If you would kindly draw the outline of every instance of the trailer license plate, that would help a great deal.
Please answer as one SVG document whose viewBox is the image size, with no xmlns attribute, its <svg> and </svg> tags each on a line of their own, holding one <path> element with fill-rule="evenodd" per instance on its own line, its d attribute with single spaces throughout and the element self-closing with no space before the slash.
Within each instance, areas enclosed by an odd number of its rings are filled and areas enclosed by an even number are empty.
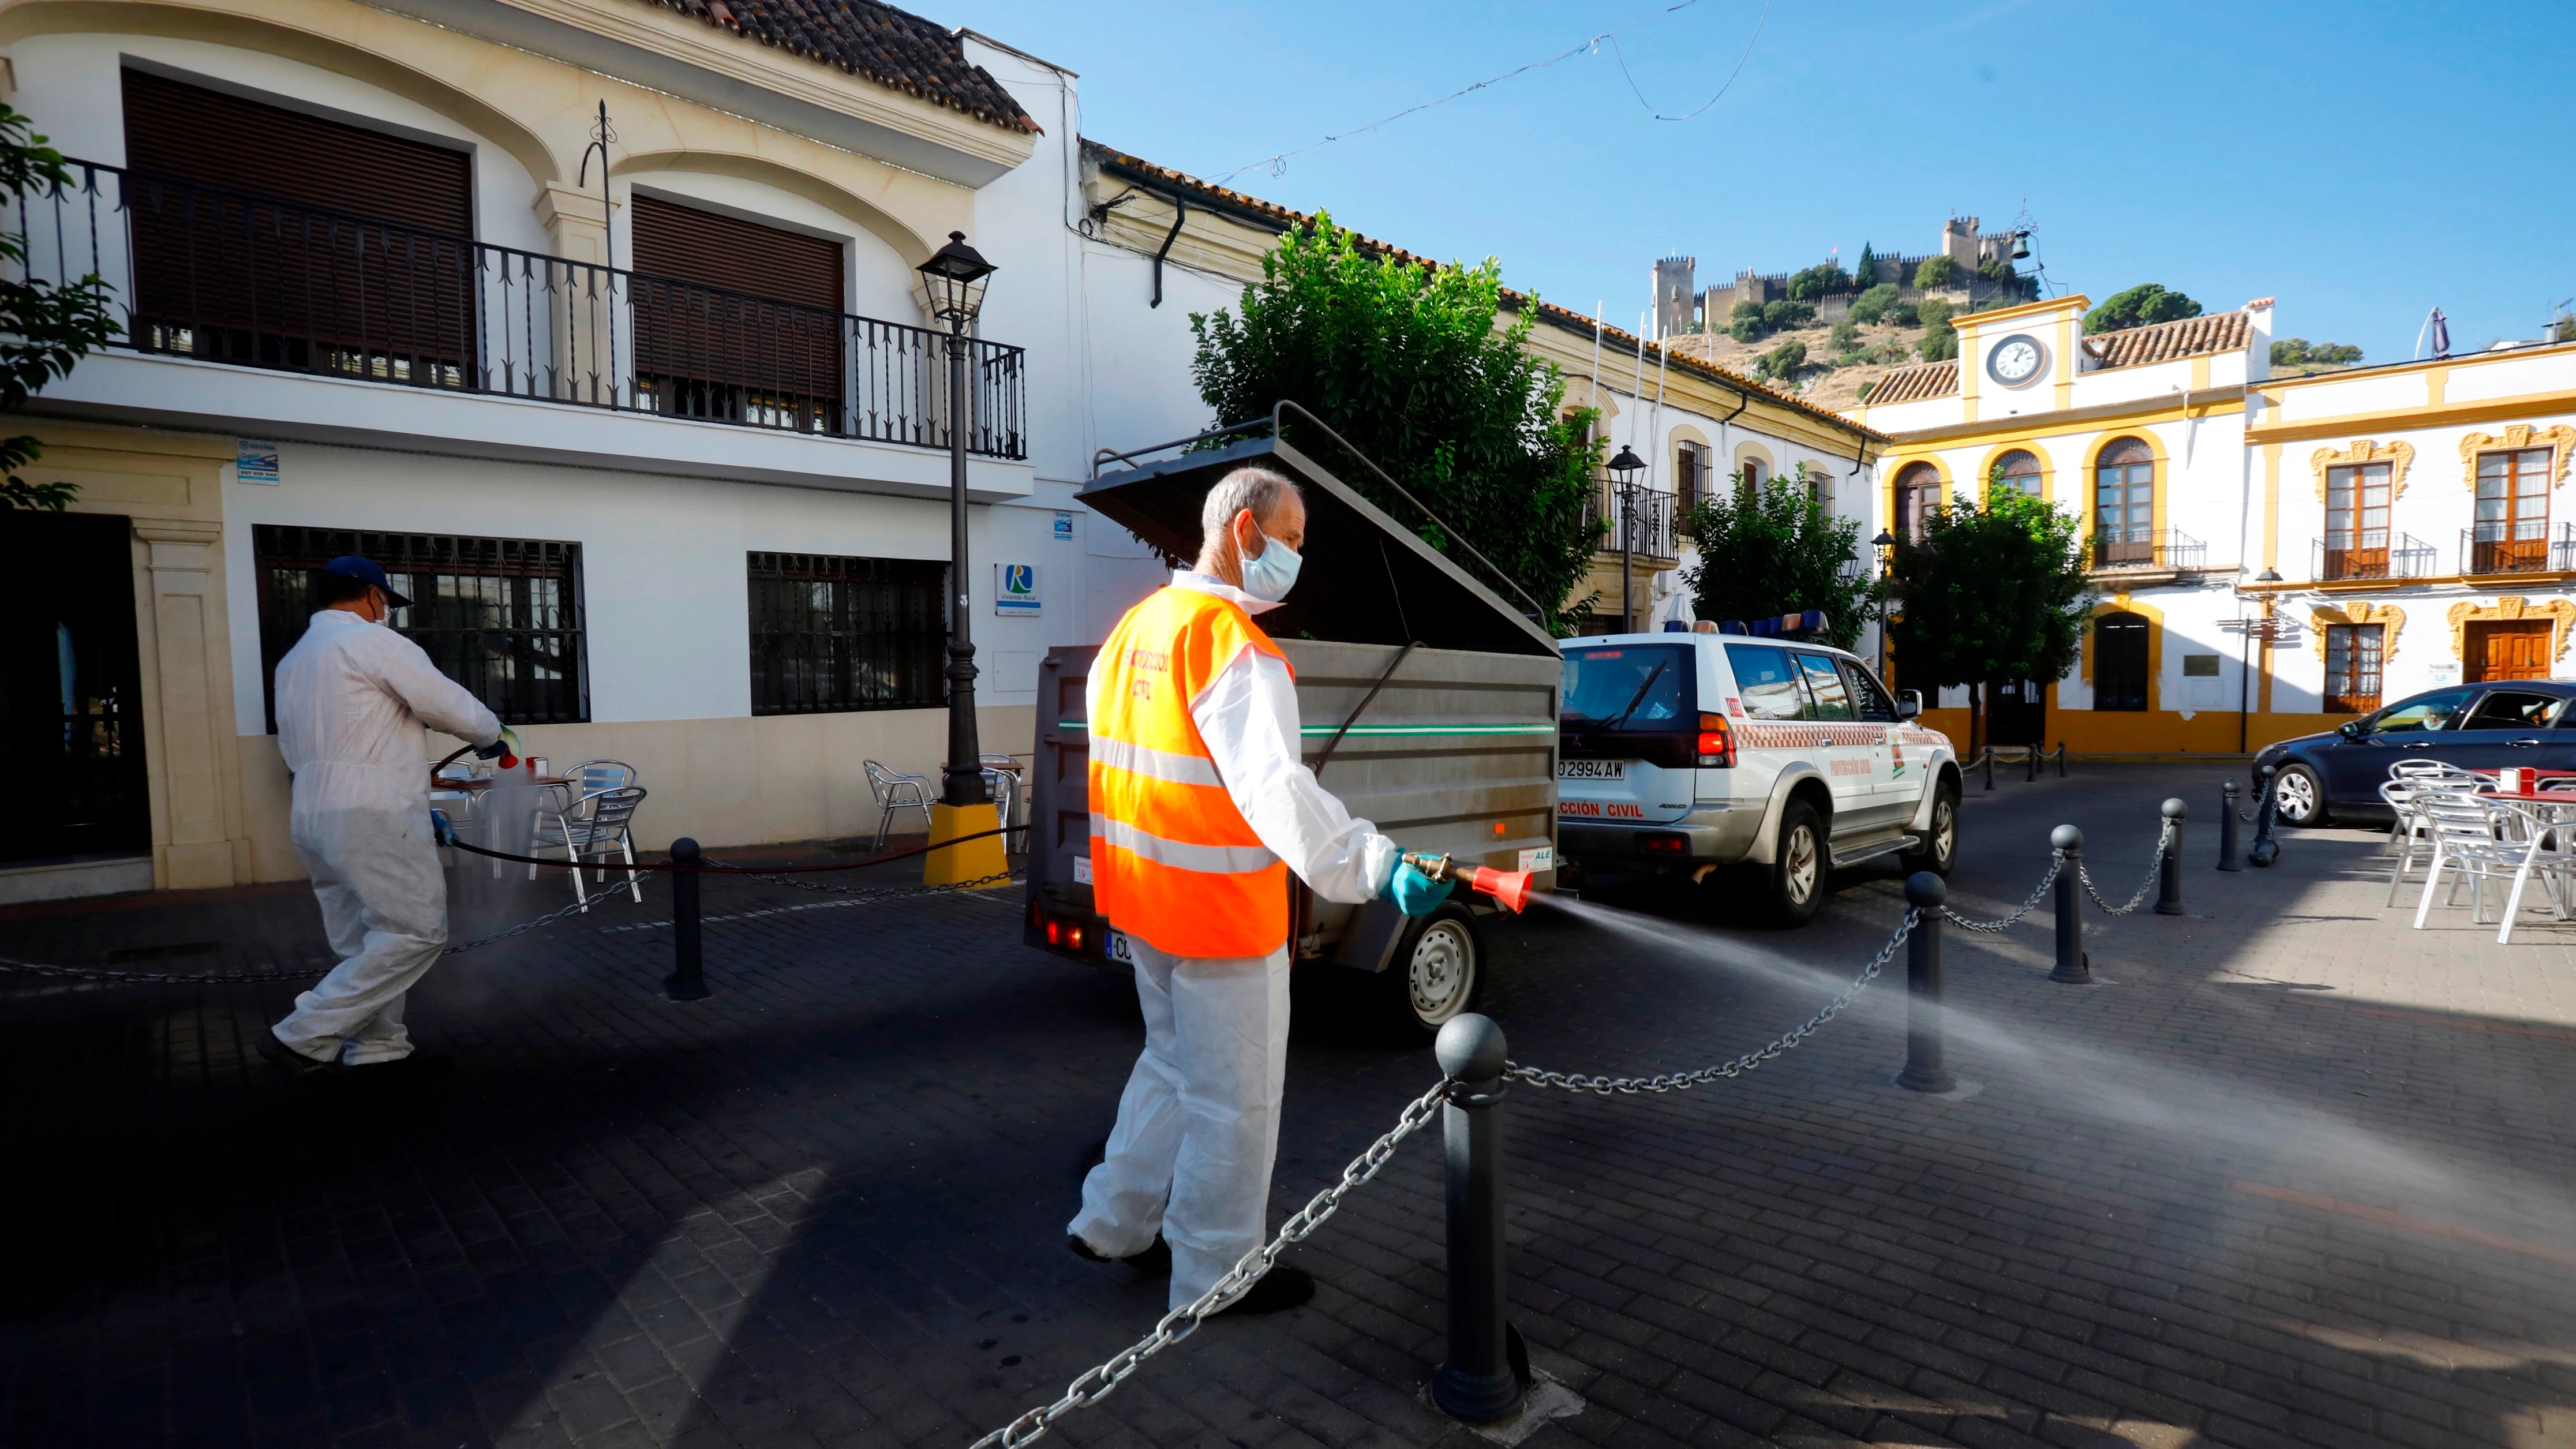
<svg viewBox="0 0 2576 1449">
<path fill-rule="evenodd" d="M 1558 776 L 1562 780 L 1624 780 L 1627 761 L 1621 760 L 1559 760 Z"/>
<path fill-rule="evenodd" d="M 1113 929 L 1106 932 L 1105 953 L 1108 960 L 1130 965 L 1137 963 L 1130 939 L 1125 933 Z"/>
</svg>

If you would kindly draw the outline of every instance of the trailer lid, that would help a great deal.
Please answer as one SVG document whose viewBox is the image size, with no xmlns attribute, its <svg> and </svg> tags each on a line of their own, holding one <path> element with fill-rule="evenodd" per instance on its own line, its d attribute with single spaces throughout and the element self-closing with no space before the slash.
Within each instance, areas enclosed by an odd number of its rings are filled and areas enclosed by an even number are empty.
<svg viewBox="0 0 2576 1449">
<path fill-rule="evenodd" d="M 1243 465 L 1269 466 L 1288 475 L 1302 486 L 1309 519 L 1299 583 L 1282 606 L 1259 617 L 1263 629 L 1274 637 L 1554 656 L 1557 642 L 1543 627 L 1305 454 L 1276 437 L 1262 437 L 1099 476 L 1077 494 L 1079 500 L 1173 558 L 1194 559 L 1200 545 L 1200 513 L 1206 494 L 1224 475 Z"/>
</svg>

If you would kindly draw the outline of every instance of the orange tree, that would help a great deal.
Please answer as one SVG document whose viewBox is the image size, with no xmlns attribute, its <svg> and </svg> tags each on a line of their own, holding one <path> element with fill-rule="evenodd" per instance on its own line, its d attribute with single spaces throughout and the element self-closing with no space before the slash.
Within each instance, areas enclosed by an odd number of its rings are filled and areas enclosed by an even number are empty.
<svg viewBox="0 0 2576 1449">
<path fill-rule="evenodd" d="M 1970 686 L 1971 723 L 1968 753 L 1982 746 L 1984 702 L 1993 681 L 2058 679 L 2074 664 L 2093 598 L 2087 582 L 2085 545 L 2077 518 L 2006 483 L 1999 466 L 1989 480 L 1985 503 L 1967 497 L 1927 510 L 1925 533 L 1919 541 L 1900 540 L 1894 552 L 1890 583 L 1898 597 L 1889 628 L 1899 682 L 1912 689 Z"/>
</svg>

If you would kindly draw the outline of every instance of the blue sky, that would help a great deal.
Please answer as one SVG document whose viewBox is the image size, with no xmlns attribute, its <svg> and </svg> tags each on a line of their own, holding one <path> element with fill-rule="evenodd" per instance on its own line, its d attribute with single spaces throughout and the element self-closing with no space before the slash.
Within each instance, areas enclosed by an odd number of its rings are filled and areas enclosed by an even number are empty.
<svg viewBox="0 0 2576 1449">
<path fill-rule="evenodd" d="M 1628 324 L 1646 304 L 1650 261 L 1668 252 L 1696 256 L 1702 286 L 1744 267 L 1784 270 L 1861 247 L 1926 252 L 1953 210 L 2000 229 L 2027 206 L 2049 279 L 2094 297 L 2155 280 L 2222 310 L 2276 294 L 2278 333 L 2360 344 L 2373 362 L 2407 357 L 2427 307 L 2445 308 L 2456 348 L 2539 335 L 2556 301 L 2576 293 L 2576 197 L 2568 157 L 2576 131 L 2576 27 L 2560 4 L 2088 4 L 2057 0 L 1775 2 L 1753 40 L 1763 0 L 1705 0 L 1663 15 L 1656 4 L 1169 3 L 1069 6 L 1058 0 L 913 3 L 936 21 L 967 25 L 1080 73 L 1088 136 L 1207 178 L 1557 53 L 1613 28 L 1636 87 L 1660 111 L 1681 114 L 1707 101 L 1754 42 L 1734 87 L 1694 121 L 1656 121 L 1606 45 L 1383 127 L 1237 176 L 1236 187 L 1441 258 L 1499 256 L 1507 282 Z"/>
</svg>

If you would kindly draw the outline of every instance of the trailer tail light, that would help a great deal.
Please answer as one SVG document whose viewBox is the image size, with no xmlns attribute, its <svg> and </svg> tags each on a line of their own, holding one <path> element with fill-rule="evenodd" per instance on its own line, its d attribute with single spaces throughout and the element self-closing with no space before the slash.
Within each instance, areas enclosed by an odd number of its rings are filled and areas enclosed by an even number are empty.
<svg viewBox="0 0 2576 1449">
<path fill-rule="evenodd" d="M 1733 767 L 1736 763 L 1736 750 L 1732 732 L 1725 717 L 1721 714 L 1704 712 L 1699 715 L 1699 731 L 1697 739 L 1697 765 L 1704 767 Z"/>
<path fill-rule="evenodd" d="M 1681 855 L 1688 853 L 1689 841 L 1687 836 L 1679 834 L 1660 833 L 1643 835 L 1640 848 L 1649 853 Z"/>
<path fill-rule="evenodd" d="M 1080 923 L 1048 916 L 1044 925 L 1044 938 L 1049 949 L 1061 950 L 1078 955 L 1083 951 L 1085 931 Z"/>
</svg>

